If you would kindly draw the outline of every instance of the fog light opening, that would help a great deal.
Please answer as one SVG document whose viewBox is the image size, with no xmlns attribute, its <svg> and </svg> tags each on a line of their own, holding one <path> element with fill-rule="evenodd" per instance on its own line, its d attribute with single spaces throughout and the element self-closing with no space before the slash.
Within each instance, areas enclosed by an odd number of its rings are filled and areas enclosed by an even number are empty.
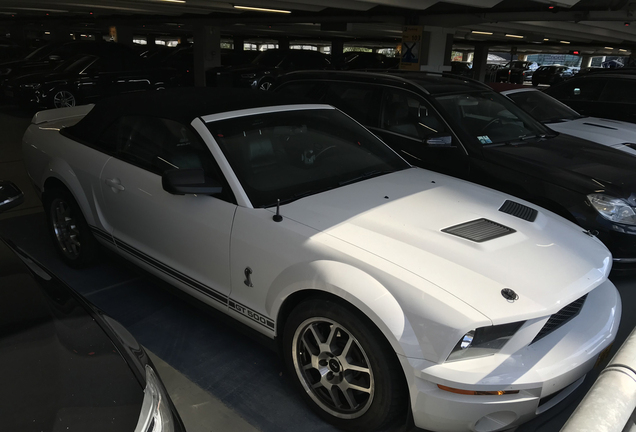
<svg viewBox="0 0 636 432">
<path fill-rule="evenodd" d="M 503 391 L 505 390 L 487 391 L 477 391 L 458 389 L 450 387 L 445 386 L 438 384 L 439 389 L 453 393 L 465 395 L 470 395 L 481 396 L 486 395 L 497 396 L 509 394 L 518 394 L 520 390 L 511 390 Z"/>
<path fill-rule="evenodd" d="M 483 417 L 475 424 L 474 429 L 477 432 L 490 432 L 499 431 L 507 428 L 518 419 L 518 415 L 514 412 L 510 411 L 501 411 L 499 412 L 492 413 Z"/>
</svg>

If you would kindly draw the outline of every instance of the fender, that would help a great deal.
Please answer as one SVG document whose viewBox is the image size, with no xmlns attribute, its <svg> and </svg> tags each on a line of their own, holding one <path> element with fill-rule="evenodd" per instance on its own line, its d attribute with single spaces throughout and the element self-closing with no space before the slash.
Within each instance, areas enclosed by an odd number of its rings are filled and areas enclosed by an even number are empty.
<svg viewBox="0 0 636 432">
<path fill-rule="evenodd" d="M 90 200 L 88 198 L 72 168 L 67 162 L 59 158 L 52 158 L 48 163 L 40 181 L 44 194 L 44 186 L 47 180 L 54 178 L 63 183 L 73 196 L 78 204 L 87 223 L 95 227 L 96 223 Z"/>
<path fill-rule="evenodd" d="M 302 263 L 291 266 L 281 273 L 274 281 L 267 295 L 265 307 L 269 315 L 273 317 L 278 315 L 284 302 L 293 294 L 302 291 L 311 290 L 329 293 L 346 301 L 366 315 L 380 330 L 398 354 L 420 358 L 422 355 L 417 338 L 400 305 L 390 292 L 378 281 L 367 273 L 350 265 L 340 262 L 323 260 L 306 263 Z M 277 335 L 282 333 L 282 329 L 276 328 Z"/>
</svg>

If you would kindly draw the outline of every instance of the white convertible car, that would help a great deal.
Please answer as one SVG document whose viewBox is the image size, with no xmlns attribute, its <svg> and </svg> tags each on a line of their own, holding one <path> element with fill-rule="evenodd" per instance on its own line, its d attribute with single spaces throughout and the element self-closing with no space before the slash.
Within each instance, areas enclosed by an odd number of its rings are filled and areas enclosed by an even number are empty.
<svg viewBox="0 0 636 432">
<path fill-rule="evenodd" d="M 606 353 L 616 334 L 621 312 L 620 296 L 607 278 L 613 258 L 600 240 L 559 216 L 511 196 L 440 174 L 410 166 L 362 126 L 331 106 L 303 104 L 282 95 L 209 89 L 176 90 L 120 96 L 93 105 L 37 112 L 23 139 L 23 150 L 30 177 L 42 193 L 52 238 L 66 263 L 85 266 L 94 256 L 99 242 L 197 298 L 278 341 L 287 366 L 305 400 L 326 420 L 345 430 L 372 431 L 404 419 L 411 412 L 416 426 L 435 431 L 496 431 L 511 428 L 547 410 L 567 397 Z"/>
</svg>

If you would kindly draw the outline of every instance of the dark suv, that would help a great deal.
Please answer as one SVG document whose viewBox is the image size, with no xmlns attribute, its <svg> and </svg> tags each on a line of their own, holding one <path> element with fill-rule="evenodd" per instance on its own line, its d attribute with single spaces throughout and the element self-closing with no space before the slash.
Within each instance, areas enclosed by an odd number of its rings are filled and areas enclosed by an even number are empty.
<svg viewBox="0 0 636 432">
<path fill-rule="evenodd" d="M 292 93 L 335 106 L 369 128 L 412 164 L 472 181 L 510 193 L 542 206 L 578 224 L 591 234 L 596 234 L 612 251 L 615 263 L 636 264 L 636 159 L 609 147 L 552 131 L 533 118 L 507 98 L 478 82 L 451 75 L 410 72 L 372 73 L 371 72 L 298 72 L 282 76 L 273 91 Z"/>
</svg>

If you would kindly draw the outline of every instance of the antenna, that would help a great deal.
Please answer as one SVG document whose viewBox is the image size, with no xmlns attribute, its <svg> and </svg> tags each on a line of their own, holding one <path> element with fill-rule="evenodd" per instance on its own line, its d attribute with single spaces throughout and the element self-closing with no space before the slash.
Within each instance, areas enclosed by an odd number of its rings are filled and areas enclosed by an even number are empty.
<svg viewBox="0 0 636 432">
<path fill-rule="evenodd" d="M 273 220 L 276 222 L 280 222 L 284 219 L 283 218 L 280 214 L 280 199 L 277 199 L 277 202 L 276 213 L 273 217 Z"/>
</svg>

